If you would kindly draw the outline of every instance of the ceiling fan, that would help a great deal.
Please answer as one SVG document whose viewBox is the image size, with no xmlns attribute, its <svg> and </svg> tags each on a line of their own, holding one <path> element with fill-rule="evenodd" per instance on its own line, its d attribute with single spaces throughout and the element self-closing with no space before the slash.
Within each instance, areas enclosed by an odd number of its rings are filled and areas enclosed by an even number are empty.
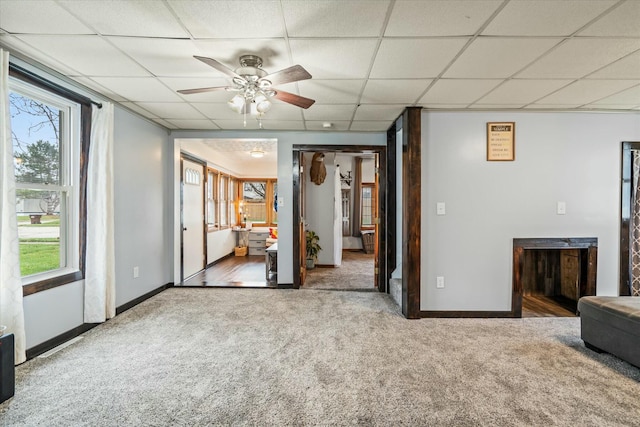
<svg viewBox="0 0 640 427">
<path fill-rule="evenodd" d="M 239 57 L 240 67 L 233 71 L 215 59 L 199 56 L 193 56 L 199 60 L 232 78 L 232 85 L 181 90 L 177 93 L 190 94 L 224 90 L 232 92 L 239 92 L 227 103 L 234 111 L 259 117 L 270 108 L 272 97 L 287 103 L 306 109 L 315 103 L 315 100 L 307 98 L 275 88 L 274 86 L 308 79 L 312 77 L 301 65 L 295 65 L 270 74 L 261 68 L 263 63 L 262 58 L 255 55 L 243 55 Z"/>
</svg>

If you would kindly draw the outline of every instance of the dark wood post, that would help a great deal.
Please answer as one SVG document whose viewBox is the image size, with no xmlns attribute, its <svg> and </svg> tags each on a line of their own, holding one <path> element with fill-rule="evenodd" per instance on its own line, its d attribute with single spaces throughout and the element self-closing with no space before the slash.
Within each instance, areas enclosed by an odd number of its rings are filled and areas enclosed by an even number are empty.
<svg viewBox="0 0 640 427">
<path fill-rule="evenodd" d="M 405 317 L 412 319 L 420 317 L 421 252 L 421 118 L 421 107 L 408 107 L 403 114 L 403 194 L 402 207 L 403 225 L 402 236 L 403 240 L 402 251 L 403 266 L 402 271 L 402 311 Z"/>
</svg>

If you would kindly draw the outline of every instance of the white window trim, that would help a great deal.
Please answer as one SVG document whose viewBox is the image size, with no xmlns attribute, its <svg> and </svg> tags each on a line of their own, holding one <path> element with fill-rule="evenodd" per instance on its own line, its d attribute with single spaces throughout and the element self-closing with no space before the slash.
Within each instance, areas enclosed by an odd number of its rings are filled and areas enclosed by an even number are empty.
<svg viewBox="0 0 640 427">
<path fill-rule="evenodd" d="M 60 224 L 61 241 L 61 249 L 64 245 L 64 253 L 61 252 L 66 265 L 57 269 L 22 277 L 22 285 L 26 285 L 79 271 L 80 254 L 79 239 L 79 227 L 80 217 L 79 206 L 80 146 L 81 124 L 81 105 L 64 97 L 52 93 L 44 89 L 38 88 L 10 76 L 9 81 L 9 91 L 37 100 L 55 107 L 63 111 L 63 124 L 60 130 L 61 157 L 60 185 L 52 185 L 20 183 L 16 182 L 16 188 L 40 189 L 64 192 L 65 198 L 60 202 L 65 204 L 67 211 L 67 219 Z"/>
</svg>

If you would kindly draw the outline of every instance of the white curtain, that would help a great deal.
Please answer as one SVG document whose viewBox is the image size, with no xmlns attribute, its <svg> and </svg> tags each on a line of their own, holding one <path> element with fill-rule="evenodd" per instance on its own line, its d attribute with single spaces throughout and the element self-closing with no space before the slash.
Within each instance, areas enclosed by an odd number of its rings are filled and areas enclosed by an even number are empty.
<svg viewBox="0 0 640 427">
<path fill-rule="evenodd" d="M 8 70 L 9 66 L 9 53 L 0 49 L 0 324 L 7 326 L 6 333 L 13 333 L 15 342 L 15 363 L 19 364 L 26 360 L 26 342 L 24 325 L 23 294 L 20 266 L 16 206 L 16 192 L 9 106 Z"/>
<path fill-rule="evenodd" d="M 84 321 L 88 323 L 99 323 L 115 316 L 115 266 L 114 221 L 113 172 L 113 145 L 114 111 L 112 103 L 102 102 L 102 108 L 93 105 L 91 136 L 88 162 L 87 193 L 86 267 L 85 280 Z"/>
</svg>

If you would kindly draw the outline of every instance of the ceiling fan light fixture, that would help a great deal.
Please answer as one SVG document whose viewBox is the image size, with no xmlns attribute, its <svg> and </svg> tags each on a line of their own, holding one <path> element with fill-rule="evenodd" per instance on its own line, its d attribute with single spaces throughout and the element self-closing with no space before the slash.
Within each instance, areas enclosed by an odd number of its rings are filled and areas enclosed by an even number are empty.
<svg viewBox="0 0 640 427">
<path fill-rule="evenodd" d="M 246 127 L 247 114 L 257 119 L 261 130 L 262 128 L 262 117 L 270 108 L 272 104 L 271 97 L 295 106 L 306 109 L 315 103 L 315 100 L 284 91 L 275 89 L 271 86 L 300 81 L 313 78 L 301 65 L 294 65 L 274 73 L 268 74 L 262 67 L 262 58 L 258 56 L 249 54 L 240 56 L 240 67 L 235 70 L 229 68 L 215 59 L 198 56 L 193 56 L 198 60 L 223 73 L 232 78 L 233 85 L 181 90 L 177 91 L 182 95 L 222 90 L 237 92 L 228 102 L 229 107 L 234 111 L 243 115 L 244 126 Z"/>
<path fill-rule="evenodd" d="M 239 94 L 237 94 L 227 102 L 230 108 L 234 111 L 238 113 L 242 113 L 244 109 L 245 105 L 245 99 L 243 95 Z"/>
<path fill-rule="evenodd" d="M 254 98 L 254 100 L 257 112 L 261 114 L 269 110 L 272 104 L 268 97 L 261 93 Z"/>
</svg>

